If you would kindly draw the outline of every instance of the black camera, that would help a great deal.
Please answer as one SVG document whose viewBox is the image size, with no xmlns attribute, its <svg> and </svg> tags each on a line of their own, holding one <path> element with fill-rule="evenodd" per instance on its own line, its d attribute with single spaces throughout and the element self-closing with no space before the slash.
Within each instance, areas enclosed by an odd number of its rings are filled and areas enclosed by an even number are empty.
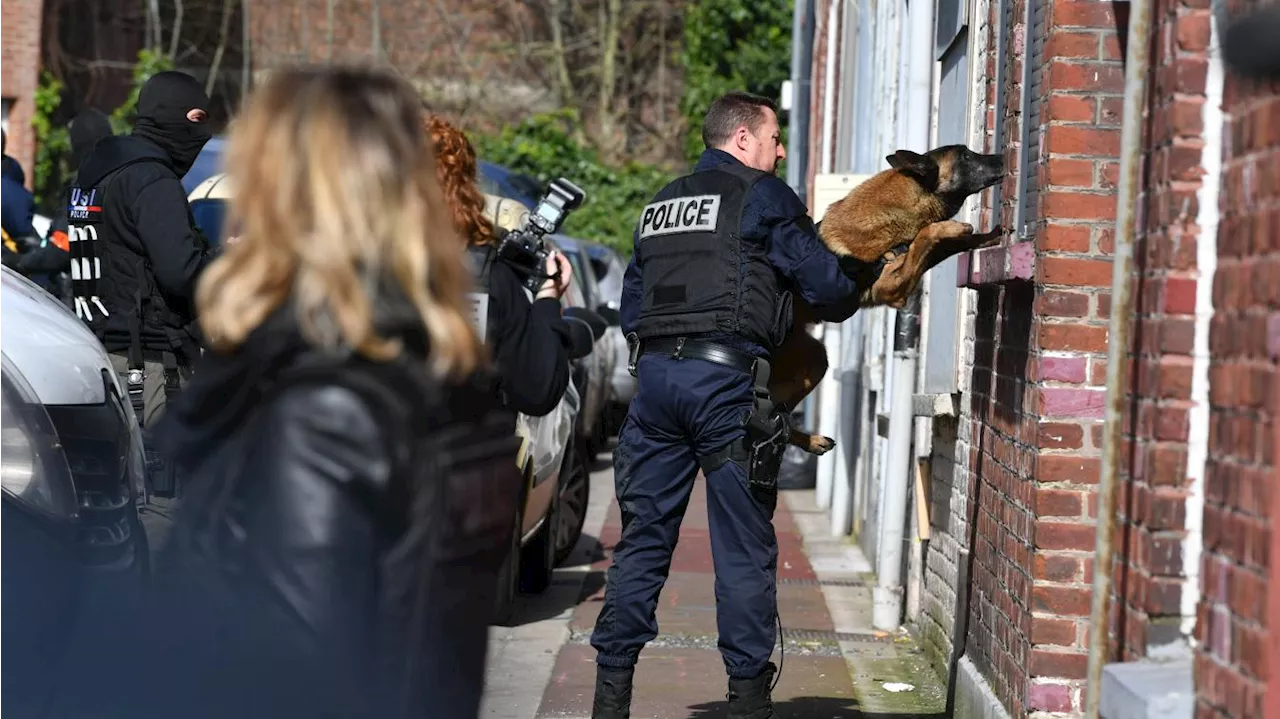
<svg viewBox="0 0 1280 719">
<path fill-rule="evenodd" d="M 505 235 L 498 246 L 497 257 L 514 269 L 525 287 L 535 294 L 543 284 L 555 275 L 548 275 L 545 269 L 551 250 L 546 244 L 545 237 L 558 231 L 567 215 L 582 204 L 586 197 L 583 190 L 565 178 L 558 178 L 549 184 L 547 192 L 530 214 L 524 226 Z"/>
</svg>

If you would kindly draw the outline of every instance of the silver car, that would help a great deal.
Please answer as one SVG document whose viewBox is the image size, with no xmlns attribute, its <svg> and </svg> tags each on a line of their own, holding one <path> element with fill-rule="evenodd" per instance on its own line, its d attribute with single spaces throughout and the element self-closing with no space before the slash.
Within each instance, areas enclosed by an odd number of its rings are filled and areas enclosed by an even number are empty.
<svg viewBox="0 0 1280 719">
<path fill-rule="evenodd" d="M 627 412 L 628 407 L 637 392 L 636 378 L 628 371 L 629 349 L 619 322 L 612 322 L 606 336 L 611 345 L 615 359 L 609 381 L 606 412 L 608 431 L 609 435 L 616 435 Z M 605 304 L 616 311 L 620 310 L 624 274 L 627 263 L 620 253 L 612 248 L 596 243 L 583 243 L 590 258 L 590 265 L 597 279 L 597 283 Z"/>
</svg>

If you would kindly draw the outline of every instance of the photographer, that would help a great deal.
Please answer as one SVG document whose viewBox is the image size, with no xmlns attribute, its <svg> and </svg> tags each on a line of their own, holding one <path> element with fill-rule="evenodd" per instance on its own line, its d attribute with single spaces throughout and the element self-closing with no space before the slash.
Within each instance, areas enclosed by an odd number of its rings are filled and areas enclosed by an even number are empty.
<svg viewBox="0 0 1280 719">
<path fill-rule="evenodd" d="M 546 259 L 545 273 L 552 277 L 543 282 L 531 302 L 520 276 L 512 266 L 498 258 L 496 248 L 499 230 L 486 215 L 485 198 L 476 184 L 477 169 L 474 149 L 461 130 L 434 115 L 424 121 L 437 152 L 437 173 L 457 231 L 465 238 L 487 306 L 481 330 L 501 377 L 499 391 L 508 409 L 530 416 L 548 415 L 558 404 L 570 381 L 570 358 L 583 352 L 573 350 L 581 341 L 561 317 L 560 298 L 566 290 L 573 270 L 567 259 L 555 251 Z"/>
</svg>

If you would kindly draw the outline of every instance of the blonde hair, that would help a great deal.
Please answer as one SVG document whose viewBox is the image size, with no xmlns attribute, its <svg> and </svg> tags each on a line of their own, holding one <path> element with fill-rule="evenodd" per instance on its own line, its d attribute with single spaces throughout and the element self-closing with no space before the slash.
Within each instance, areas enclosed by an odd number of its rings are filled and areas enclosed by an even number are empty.
<svg viewBox="0 0 1280 719">
<path fill-rule="evenodd" d="M 406 83 L 385 72 L 353 68 L 299 69 L 276 71 L 252 96 L 230 137 L 225 167 L 234 188 L 226 224 L 242 228 L 241 238 L 204 272 L 195 297 L 201 325 L 214 350 L 235 350 L 274 310 L 291 301 L 305 340 L 326 349 L 346 345 L 369 359 L 384 361 L 400 355 L 401 341 L 380 336 L 374 326 L 374 305 L 379 287 L 394 286 L 412 306 L 429 339 L 432 370 L 441 375 L 466 375 L 482 363 L 483 345 L 469 322 L 466 301 L 470 278 L 438 183 L 431 143 L 420 124 L 421 103 Z"/>
</svg>

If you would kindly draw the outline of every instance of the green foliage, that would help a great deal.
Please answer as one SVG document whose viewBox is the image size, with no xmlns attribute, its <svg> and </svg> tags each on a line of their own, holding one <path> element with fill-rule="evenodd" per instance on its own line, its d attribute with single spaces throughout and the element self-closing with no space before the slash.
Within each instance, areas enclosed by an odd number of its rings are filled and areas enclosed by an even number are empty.
<svg viewBox="0 0 1280 719">
<path fill-rule="evenodd" d="M 32 181 L 38 209 L 48 214 L 62 201 L 61 194 L 74 169 L 69 167 L 70 141 L 67 124 L 54 122 L 62 103 L 63 84 L 48 72 L 43 72 L 35 94 L 35 110 L 32 122 L 35 133 L 37 151 Z M 173 68 L 173 63 L 165 54 L 143 48 L 140 52 L 132 74 L 132 88 L 127 100 L 109 115 L 113 130 L 117 134 L 130 132 L 141 86 L 155 74 Z"/>
<path fill-rule="evenodd" d="M 589 194 L 586 203 L 566 220 L 565 234 L 611 245 L 629 255 L 632 248 L 632 236 L 641 208 L 673 176 L 659 168 L 631 162 L 616 167 L 605 164 L 597 153 L 573 139 L 581 135 L 582 121 L 573 109 L 533 117 L 492 136 L 472 137 L 482 158 L 534 177 L 542 184 L 562 175 L 580 185 Z M 754 0 L 693 0 L 685 8 L 683 62 L 686 71 L 681 106 L 687 129 L 684 145 L 687 158 L 692 161 L 702 153 L 701 120 L 712 100 L 731 90 L 744 90 L 776 99 L 790 73 L 792 1 L 759 3 Z"/>
<path fill-rule="evenodd" d="M 172 60 L 162 52 L 145 48 L 139 51 L 137 61 L 132 72 L 132 89 L 126 101 L 113 111 L 110 116 L 114 132 L 120 134 L 129 132 L 133 123 L 139 94 L 142 87 L 151 77 L 161 72 L 174 69 Z"/>
<path fill-rule="evenodd" d="M 37 149 L 32 178 L 37 206 L 48 211 L 60 202 L 62 179 L 68 174 L 67 159 L 70 148 L 69 132 L 65 125 L 54 125 L 53 118 L 61 104 L 63 84 L 47 71 L 42 73 L 34 98 L 35 110 L 32 121 Z"/>
<path fill-rule="evenodd" d="M 702 119 L 711 102 L 721 95 L 736 90 L 752 92 L 775 100 L 780 96 L 782 84 L 790 76 L 791 32 L 793 0 L 782 2 L 759 2 L 755 0 L 696 0 L 687 6 L 685 12 L 683 60 L 686 73 L 681 108 L 686 120 L 687 133 L 685 143 L 687 158 L 696 158 L 703 149 L 701 135 Z"/>
<path fill-rule="evenodd" d="M 582 188 L 588 199 L 568 217 L 563 230 L 566 235 L 609 245 L 629 256 L 632 249 L 633 233 L 642 208 L 660 188 L 674 178 L 659 168 L 632 162 L 615 167 L 604 164 L 595 150 L 577 143 L 572 136 L 579 120 L 574 110 L 566 110 L 531 117 L 517 125 L 509 126 L 496 136 L 475 136 L 471 138 L 481 158 L 533 177 L 543 185 L 558 177 L 565 177 Z"/>
</svg>

